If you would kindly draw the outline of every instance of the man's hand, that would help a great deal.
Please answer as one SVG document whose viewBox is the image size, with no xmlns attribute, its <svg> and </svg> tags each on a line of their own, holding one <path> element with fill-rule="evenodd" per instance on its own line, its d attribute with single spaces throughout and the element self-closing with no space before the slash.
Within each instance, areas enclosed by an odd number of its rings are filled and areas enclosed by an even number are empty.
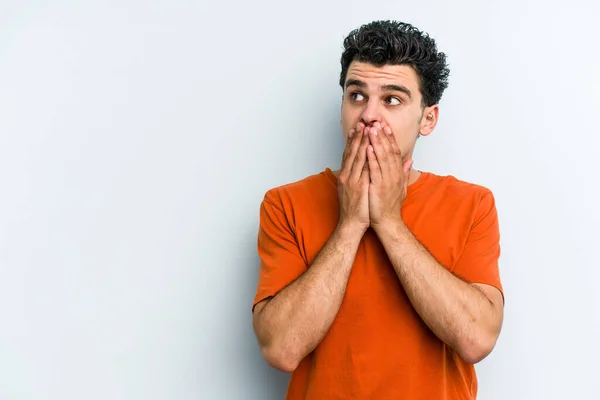
<svg viewBox="0 0 600 400">
<path fill-rule="evenodd" d="M 364 133 L 365 126 L 359 122 L 356 127 L 350 130 L 343 155 L 342 166 L 338 181 L 338 191 L 340 207 L 340 218 L 339 225 L 350 225 L 366 231 L 370 225 L 369 208 L 369 184 L 370 180 L 367 159 L 367 147 L 370 143 L 369 136 Z"/>
<path fill-rule="evenodd" d="M 403 162 L 402 156 L 390 127 L 376 122 L 373 127 L 365 128 L 371 144 L 367 150 L 368 163 L 370 176 L 369 195 L 369 207 L 370 225 L 375 229 L 383 223 L 388 221 L 395 222 L 402 222 L 401 215 L 401 206 L 406 196 L 410 170 L 413 163 L 412 158 Z"/>
</svg>

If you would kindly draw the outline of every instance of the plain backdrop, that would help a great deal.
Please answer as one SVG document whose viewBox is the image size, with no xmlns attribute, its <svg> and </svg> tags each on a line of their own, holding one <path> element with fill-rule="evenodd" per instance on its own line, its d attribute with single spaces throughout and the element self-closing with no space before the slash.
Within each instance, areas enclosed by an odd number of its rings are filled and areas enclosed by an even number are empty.
<svg viewBox="0 0 600 400">
<path fill-rule="evenodd" d="M 340 165 L 341 150 L 339 66 L 343 38 L 352 29 L 378 18 L 408 21 L 431 34 L 449 58 L 451 82 L 442 100 L 439 126 L 431 136 L 419 140 L 414 162 L 417 168 L 489 186 L 496 196 L 502 235 L 501 273 L 506 293 L 505 325 L 494 353 L 477 366 L 481 400 L 600 400 L 598 369 L 600 329 L 599 203 L 600 143 L 598 121 L 600 104 L 599 5 L 594 1 L 375 1 L 218 2 L 214 1 L 0 1 L 0 400 L 283 399 L 289 375 L 273 370 L 262 360 L 251 326 L 251 306 L 257 280 L 256 237 L 260 202 L 267 189 Z"/>
</svg>

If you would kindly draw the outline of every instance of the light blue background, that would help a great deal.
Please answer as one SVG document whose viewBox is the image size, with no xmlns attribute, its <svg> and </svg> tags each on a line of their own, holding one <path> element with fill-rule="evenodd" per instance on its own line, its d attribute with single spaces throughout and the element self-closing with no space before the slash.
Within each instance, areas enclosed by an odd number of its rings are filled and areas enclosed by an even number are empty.
<svg viewBox="0 0 600 400">
<path fill-rule="evenodd" d="M 552 2 L 533 0 L 494 2 L 433 0 L 426 2 L 378 1 L 227 2 L 207 1 L 2 1 L 0 12 L 0 400 L 282 399 L 289 377 L 269 368 L 262 359 L 251 328 L 251 308 L 257 277 L 256 235 L 260 200 L 267 189 L 339 165 L 341 152 L 339 66 L 342 40 L 350 30 L 376 18 L 410 21 L 431 34 L 449 57 L 452 81 L 441 103 L 440 123 L 433 135 L 419 140 L 414 167 L 486 185 L 495 192 L 501 221 L 503 253 L 500 266 L 507 296 L 505 326 L 495 352 L 478 366 L 481 400 L 599 399 L 600 273 L 598 258 L 600 216 L 598 111 L 600 104 L 599 5 L 593 1 Z"/>
</svg>

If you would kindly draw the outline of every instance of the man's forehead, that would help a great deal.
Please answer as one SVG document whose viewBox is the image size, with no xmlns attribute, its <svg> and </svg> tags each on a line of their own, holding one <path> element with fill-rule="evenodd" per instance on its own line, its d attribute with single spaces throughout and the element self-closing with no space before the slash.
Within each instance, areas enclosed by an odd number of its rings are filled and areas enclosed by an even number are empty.
<svg viewBox="0 0 600 400">
<path fill-rule="evenodd" d="M 358 61 L 353 61 L 349 66 L 346 78 L 347 81 L 351 79 L 359 80 L 368 85 L 372 84 L 377 86 L 387 84 L 401 84 L 415 88 L 418 86 L 418 78 L 416 73 L 412 67 L 407 65 L 396 65 L 388 64 L 381 66 L 376 66 L 372 64 Z"/>
</svg>

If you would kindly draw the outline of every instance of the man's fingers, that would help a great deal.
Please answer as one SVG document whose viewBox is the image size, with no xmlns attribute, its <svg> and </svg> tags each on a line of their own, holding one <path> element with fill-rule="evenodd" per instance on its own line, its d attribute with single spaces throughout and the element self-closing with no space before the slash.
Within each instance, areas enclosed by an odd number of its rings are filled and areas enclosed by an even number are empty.
<svg viewBox="0 0 600 400">
<path fill-rule="evenodd" d="M 345 141 L 345 147 L 342 156 L 342 164 L 347 159 L 353 140 L 355 134 L 355 130 L 351 129 L 348 134 Z"/>
<path fill-rule="evenodd" d="M 363 168 L 361 175 L 360 180 L 361 178 L 361 185 L 363 189 L 368 189 L 370 184 L 370 172 L 368 168 L 364 169 Z"/>
<path fill-rule="evenodd" d="M 398 146 L 394 135 L 393 135 L 390 127 L 386 127 L 384 130 L 385 134 L 389 141 L 391 146 L 391 149 L 396 159 L 396 163 L 401 163 L 402 155 L 400 150 Z"/>
<path fill-rule="evenodd" d="M 390 173 L 396 173 L 402 166 L 402 162 L 399 149 L 396 143 L 395 138 L 390 127 L 386 124 L 382 124 L 380 132 L 381 134 L 379 139 L 382 145 L 387 156 L 386 166 L 382 166 L 382 168 L 387 167 Z"/>
<path fill-rule="evenodd" d="M 388 163 L 393 163 L 395 162 L 393 153 L 392 152 L 392 146 L 390 142 L 389 138 L 391 135 L 386 134 L 383 129 L 378 129 L 377 131 L 379 140 L 384 151 L 386 155 L 386 159 Z"/>
<path fill-rule="evenodd" d="M 340 174 L 340 179 L 343 182 L 347 181 L 350 175 L 354 161 L 358 152 L 361 143 L 363 138 L 362 134 L 355 133 L 354 137 L 352 139 L 350 146 L 348 150 L 345 154 L 342 162 L 342 166 Z"/>
<path fill-rule="evenodd" d="M 368 135 L 364 135 L 357 153 L 352 166 L 352 171 L 350 177 L 350 181 L 357 182 L 360 178 L 363 171 L 367 165 L 367 157 L 366 153 L 367 147 L 370 143 Z"/>
<path fill-rule="evenodd" d="M 358 140 L 359 144 L 362 137 L 362 132 L 357 132 L 354 128 L 349 131 L 349 132 L 348 136 L 346 140 L 346 144 L 342 158 L 342 169 L 344 165 L 344 164 L 350 156 L 350 155 L 352 151 L 352 147 L 357 140 Z"/>
<path fill-rule="evenodd" d="M 374 147 L 371 145 L 368 146 L 367 153 L 368 163 L 370 176 L 370 180 L 375 184 L 380 184 L 382 177 L 381 169 L 378 161 L 374 151 Z"/>
<path fill-rule="evenodd" d="M 384 123 L 380 124 L 378 122 L 377 126 L 379 126 L 382 133 L 382 140 L 387 137 L 389 144 L 387 144 L 392 152 L 394 148 L 395 143 L 396 145 L 395 137 L 392 133 L 392 130 L 390 126 Z"/>
<path fill-rule="evenodd" d="M 369 131 L 374 154 L 379 165 L 379 172 L 382 176 L 387 174 L 389 166 L 388 161 L 389 156 L 385 149 L 383 145 L 384 138 L 380 137 L 382 136 L 381 131 L 375 128 Z M 370 178 L 373 179 L 373 177 Z"/>
</svg>

